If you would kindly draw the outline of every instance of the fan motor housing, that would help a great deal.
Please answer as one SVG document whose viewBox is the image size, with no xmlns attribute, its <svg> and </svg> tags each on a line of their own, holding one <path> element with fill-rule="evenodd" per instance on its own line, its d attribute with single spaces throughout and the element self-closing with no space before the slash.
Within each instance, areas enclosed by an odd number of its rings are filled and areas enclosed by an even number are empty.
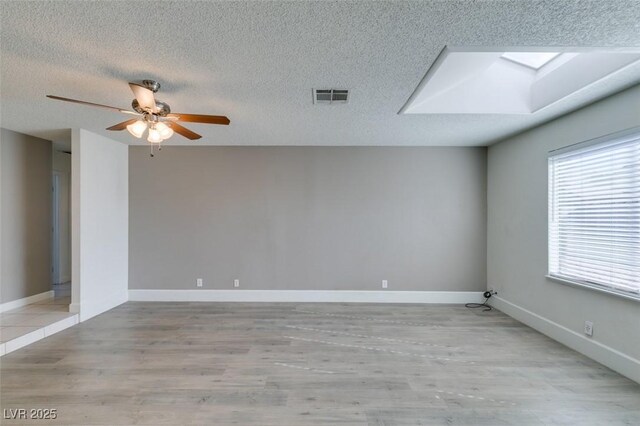
<svg viewBox="0 0 640 426">
<path fill-rule="evenodd" d="M 161 86 L 160 83 L 154 80 L 148 79 L 146 79 L 142 81 L 142 85 L 148 89 L 155 93 L 159 90 Z"/>
<path fill-rule="evenodd" d="M 156 107 L 157 111 L 155 114 L 159 116 L 165 116 L 171 112 L 170 106 L 167 103 L 156 100 Z M 137 100 L 138 99 L 133 99 L 132 104 L 132 108 L 137 112 L 143 114 L 148 112 L 141 108 Z"/>
</svg>

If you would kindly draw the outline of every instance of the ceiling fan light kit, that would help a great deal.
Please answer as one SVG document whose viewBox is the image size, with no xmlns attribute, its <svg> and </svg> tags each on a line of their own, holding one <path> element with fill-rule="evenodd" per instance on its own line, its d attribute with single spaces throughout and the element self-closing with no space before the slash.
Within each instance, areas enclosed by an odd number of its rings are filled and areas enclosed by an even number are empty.
<svg viewBox="0 0 640 426">
<path fill-rule="evenodd" d="M 173 136 L 174 132 L 170 127 L 165 124 L 161 122 L 156 124 L 156 129 L 160 132 L 160 136 L 161 136 L 163 140 L 167 139 Z"/>
<path fill-rule="evenodd" d="M 142 120 L 138 120 L 133 123 L 126 126 L 127 131 L 133 136 L 141 139 L 147 129 L 149 130 L 148 134 L 147 141 L 151 143 L 160 143 L 164 140 L 169 139 L 175 132 L 163 122 L 155 122 Z"/>
<path fill-rule="evenodd" d="M 153 128 L 150 128 L 149 131 L 147 140 L 151 143 L 161 143 L 163 139 L 160 135 L 160 133 L 157 129 Z"/>
<path fill-rule="evenodd" d="M 140 120 L 138 120 L 133 123 L 126 126 L 126 127 L 130 134 L 137 138 L 141 138 L 146 130 L 147 130 L 147 125 L 144 121 Z"/>
<path fill-rule="evenodd" d="M 131 119 L 112 126 L 106 129 L 112 131 L 120 131 L 126 129 L 133 137 L 142 138 L 147 131 L 147 140 L 151 145 L 151 155 L 153 158 L 153 150 L 156 146 L 160 149 L 160 144 L 165 140 L 171 138 L 175 132 L 188 139 L 192 140 L 201 139 L 200 135 L 179 124 L 179 121 L 209 124 L 228 125 L 231 121 L 225 116 L 219 116 L 196 114 L 171 113 L 170 107 L 167 103 L 156 100 L 154 95 L 160 88 L 160 83 L 154 80 L 144 80 L 140 83 L 128 83 L 135 97 L 132 102 L 132 111 L 104 105 L 51 95 L 46 96 L 52 99 L 92 106 L 132 115 L 138 116 L 138 118 Z"/>
</svg>

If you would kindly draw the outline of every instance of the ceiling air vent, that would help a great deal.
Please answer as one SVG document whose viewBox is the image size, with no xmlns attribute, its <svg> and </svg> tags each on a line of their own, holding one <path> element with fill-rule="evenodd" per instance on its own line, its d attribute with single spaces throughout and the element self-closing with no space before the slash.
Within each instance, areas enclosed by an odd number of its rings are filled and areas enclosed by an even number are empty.
<svg viewBox="0 0 640 426">
<path fill-rule="evenodd" d="M 329 104 L 334 103 L 347 103 L 349 96 L 349 91 L 342 89 L 313 89 L 313 98 L 314 104 L 325 103 Z"/>
</svg>

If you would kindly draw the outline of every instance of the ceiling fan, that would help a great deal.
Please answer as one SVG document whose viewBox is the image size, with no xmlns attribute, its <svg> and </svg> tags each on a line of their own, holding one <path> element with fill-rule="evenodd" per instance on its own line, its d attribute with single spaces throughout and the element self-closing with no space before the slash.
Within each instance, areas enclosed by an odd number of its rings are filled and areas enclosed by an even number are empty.
<svg viewBox="0 0 640 426">
<path fill-rule="evenodd" d="M 136 117 L 114 125 L 105 130 L 120 131 L 125 129 L 136 138 L 141 138 L 148 129 L 147 141 L 156 146 L 172 136 L 174 132 L 179 134 L 190 140 L 196 140 L 202 137 L 177 122 L 187 122 L 211 124 L 228 125 L 231 121 L 225 116 L 194 114 L 171 113 L 170 105 L 155 99 L 154 95 L 160 88 L 160 83 L 153 80 L 144 80 L 140 83 L 128 83 L 135 97 L 132 102 L 133 111 L 110 106 L 51 95 L 47 95 L 48 98 L 106 109 L 136 116 Z"/>
</svg>

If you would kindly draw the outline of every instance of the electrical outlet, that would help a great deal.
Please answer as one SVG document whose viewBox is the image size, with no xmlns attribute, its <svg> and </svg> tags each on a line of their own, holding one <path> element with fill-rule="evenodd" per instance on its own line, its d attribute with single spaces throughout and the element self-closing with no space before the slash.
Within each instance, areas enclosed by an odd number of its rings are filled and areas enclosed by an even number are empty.
<svg viewBox="0 0 640 426">
<path fill-rule="evenodd" d="M 239 279 L 234 279 L 234 288 L 238 288 L 240 285 Z"/>
<path fill-rule="evenodd" d="M 388 288 L 388 281 L 386 280 L 382 280 L 382 288 L 384 289 Z"/>
<path fill-rule="evenodd" d="M 589 321 L 585 321 L 584 326 L 584 334 L 588 336 L 593 336 L 593 322 Z"/>
<path fill-rule="evenodd" d="M 203 280 L 202 278 L 198 278 L 196 281 L 196 286 L 198 287 L 202 287 L 203 285 Z"/>
</svg>

